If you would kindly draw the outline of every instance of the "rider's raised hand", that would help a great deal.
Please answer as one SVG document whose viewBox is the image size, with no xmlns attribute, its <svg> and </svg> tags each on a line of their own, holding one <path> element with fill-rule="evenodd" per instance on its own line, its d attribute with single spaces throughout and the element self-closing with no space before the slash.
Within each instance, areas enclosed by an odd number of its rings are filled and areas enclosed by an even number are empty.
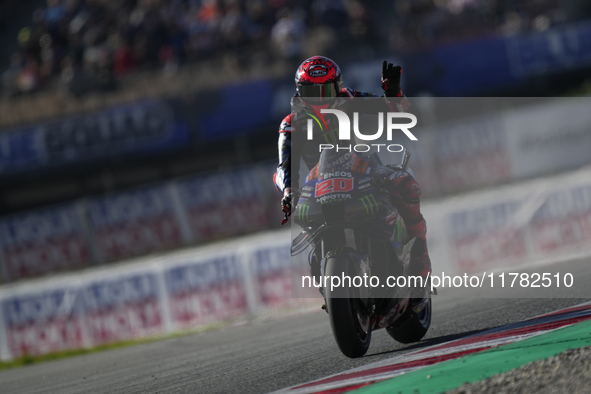
<svg viewBox="0 0 591 394">
<path fill-rule="evenodd" d="M 399 65 L 395 66 L 391 63 L 389 63 L 384 59 L 382 70 L 382 80 L 381 84 L 384 91 L 387 97 L 400 97 L 400 80 L 402 69 Z"/>
</svg>

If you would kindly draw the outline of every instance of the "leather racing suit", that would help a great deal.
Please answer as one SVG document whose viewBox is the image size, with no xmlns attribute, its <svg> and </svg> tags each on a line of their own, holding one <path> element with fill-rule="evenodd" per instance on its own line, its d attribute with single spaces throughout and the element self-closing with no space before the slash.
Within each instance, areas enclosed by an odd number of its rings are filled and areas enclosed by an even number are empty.
<svg viewBox="0 0 591 394">
<path fill-rule="evenodd" d="M 416 237 L 411 253 L 410 275 L 419 275 L 425 278 L 431 271 L 431 265 L 426 243 L 426 223 L 420 211 L 420 203 L 421 189 L 415 178 L 408 171 L 393 169 L 373 163 L 372 173 L 374 179 L 378 178 L 383 188 L 389 191 L 401 217 L 405 222 L 410 238 Z M 278 143 L 279 163 L 274 178 L 275 187 L 282 192 L 296 190 L 298 186 L 300 156 L 309 171 L 318 163 L 319 153 L 317 149 L 306 149 L 306 143 L 305 130 L 296 130 L 296 114 L 291 113 L 282 120 L 279 129 L 279 138 Z M 409 108 L 410 104 L 400 91 L 400 97 L 386 98 L 389 112 L 402 112 Z M 361 92 L 348 88 L 342 88 L 339 97 L 348 98 L 379 97 L 370 93 Z M 292 149 L 292 144 L 302 146 L 302 149 Z M 312 271 L 316 271 L 312 263 Z M 298 98 L 297 93 L 294 99 Z"/>
</svg>

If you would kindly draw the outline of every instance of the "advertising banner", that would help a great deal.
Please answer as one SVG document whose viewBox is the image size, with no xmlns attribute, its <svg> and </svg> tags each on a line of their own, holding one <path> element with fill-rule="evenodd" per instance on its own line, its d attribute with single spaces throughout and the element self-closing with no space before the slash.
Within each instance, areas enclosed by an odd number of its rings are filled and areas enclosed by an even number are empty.
<svg viewBox="0 0 591 394">
<path fill-rule="evenodd" d="M 157 277 L 155 273 L 145 272 L 92 281 L 81 286 L 80 291 L 81 299 L 84 310 L 84 320 L 88 333 L 89 340 L 93 345 L 97 345 L 129 339 L 162 333 L 164 327 L 160 300 L 158 299 Z"/>
<path fill-rule="evenodd" d="M 0 175 L 44 167 L 110 157 L 115 155 L 144 153 L 182 147 L 191 139 L 186 121 L 176 119 L 172 109 L 167 102 L 151 100 L 113 108 L 98 113 L 74 117 L 0 133 Z"/>
<path fill-rule="evenodd" d="M 212 323 L 246 315 L 248 308 L 243 266 L 238 255 L 234 253 L 220 253 L 211 257 L 191 260 L 187 262 L 175 263 L 174 267 L 167 267 L 164 272 L 164 276 L 169 308 L 172 324 L 175 329 L 185 329 L 193 326 Z"/>
<path fill-rule="evenodd" d="M 477 186 L 499 183 L 511 179 L 511 163 L 504 132 L 502 119 L 497 116 L 488 116 L 447 126 L 438 127 L 434 134 L 435 144 L 432 150 L 435 169 L 437 169 L 439 190 L 445 193 L 453 192 Z"/>
<path fill-rule="evenodd" d="M 556 253 L 565 250 L 591 244 L 591 184 L 582 185 L 576 185 L 549 193 L 546 197 L 544 202 L 536 212 L 532 220 L 532 235 L 534 250 L 538 250 L 544 254 Z"/>
<path fill-rule="evenodd" d="M 265 228 L 269 226 L 269 214 L 266 201 L 269 188 L 262 185 L 261 172 L 258 167 L 181 180 L 176 182 L 180 202 L 184 209 L 194 240 L 204 240 Z M 272 179 L 272 174 L 268 174 L 268 179 Z"/>
<path fill-rule="evenodd" d="M 507 52 L 513 74 L 520 77 L 558 72 L 591 64 L 591 24 L 586 22 L 550 29 L 541 33 L 533 33 L 522 35 L 518 35 L 507 40 Z"/>
<path fill-rule="evenodd" d="M 525 184 L 506 186 L 502 189 L 473 194 L 449 201 L 438 210 L 445 215 L 436 215 L 436 219 L 443 223 L 433 223 L 439 234 L 434 235 L 439 241 L 442 236 L 447 239 L 447 253 L 437 255 L 443 261 L 443 265 L 455 271 L 468 273 L 488 271 L 527 264 L 588 251 L 591 240 L 591 184 L 590 171 L 586 169 L 563 176 L 531 181 Z M 429 205 L 426 211 L 433 211 L 437 205 Z"/>
<path fill-rule="evenodd" d="M 66 350 L 85 347 L 84 334 L 84 326 L 82 318 L 82 309 L 79 301 L 77 287 L 57 287 L 45 291 L 28 293 L 9 297 L 1 300 L 1 308 L 5 324 L 8 347 L 13 359 L 26 354 L 37 355 Z"/>
<path fill-rule="evenodd" d="M 254 277 L 255 289 L 257 299 L 260 306 L 267 307 L 275 307 L 283 305 L 291 299 L 291 282 L 292 278 L 290 248 L 289 243 L 279 243 L 277 244 L 259 247 L 251 251 L 248 256 L 249 261 L 248 265 Z"/>
<path fill-rule="evenodd" d="M 10 216 L 0 219 L 0 243 L 3 280 L 7 281 L 36 276 L 48 273 L 74 269 L 88 266 L 91 260 L 83 225 L 74 204 L 34 211 Z"/>
<path fill-rule="evenodd" d="M 516 224 L 515 217 L 523 205 L 521 201 L 506 201 L 485 206 L 481 208 L 456 210 L 450 213 L 447 219 L 447 229 L 450 237 L 451 245 L 458 268 L 463 272 L 471 273 L 501 267 L 508 262 L 512 262 L 526 257 L 527 253 L 525 235 L 525 230 Z"/>
<path fill-rule="evenodd" d="M 221 91 L 209 94 L 208 103 L 198 106 L 201 110 L 200 114 L 199 127 L 201 131 L 201 138 L 206 141 L 211 141 L 231 138 L 244 133 L 258 129 L 274 121 L 271 115 L 273 104 L 273 93 L 274 83 L 269 79 L 237 83 L 224 87 Z"/>
<path fill-rule="evenodd" d="M 98 253 L 102 259 L 106 261 L 181 244 L 183 239 L 180 226 L 176 216 L 169 190 L 165 187 L 152 187 L 89 200 L 87 206 L 89 223 L 96 245 Z"/>
<path fill-rule="evenodd" d="M 582 97 L 573 98 L 547 99 L 534 104 L 507 111 L 504 116 L 506 146 L 511 159 L 511 179 L 519 179 L 553 173 L 591 163 L 591 134 L 588 129 L 591 122 L 590 99 Z M 519 104 L 519 100 L 511 100 L 510 103 Z"/>
</svg>

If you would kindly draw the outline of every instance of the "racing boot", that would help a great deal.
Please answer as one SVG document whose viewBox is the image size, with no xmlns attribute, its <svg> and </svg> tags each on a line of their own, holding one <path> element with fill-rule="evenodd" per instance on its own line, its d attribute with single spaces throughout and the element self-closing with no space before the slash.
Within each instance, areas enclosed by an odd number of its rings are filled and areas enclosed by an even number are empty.
<svg viewBox="0 0 591 394">
<path fill-rule="evenodd" d="M 425 279 L 430 278 L 431 268 L 431 264 L 427 249 L 426 240 L 426 223 L 420 211 L 420 197 L 422 193 L 421 189 L 418 183 L 407 171 L 401 170 L 391 170 L 386 174 L 378 168 L 377 174 L 383 176 L 382 182 L 386 189 L 390 191 L 393 200 L 401 217 L 404 219 L 409 238 L 416 238 L 411 251 L 411 259 L 409 273 L 411 275 L 418 275 Z M 414 289 L 411 295 L 411 306 L 413 307 L 422 303 L 429 295 L 425 290 L 428 285 L 423 280 L 422 287 Z"/>
<path fill-rule="evenodd" d="M 414 243 L 411 251 L 411 255 L 409 271 L 409 275 L 420 276 L 426 280 L 430 277 L 431 269 L 431 264 L 427 248 L 426 240 L 417 238 Z"/>
</svg>

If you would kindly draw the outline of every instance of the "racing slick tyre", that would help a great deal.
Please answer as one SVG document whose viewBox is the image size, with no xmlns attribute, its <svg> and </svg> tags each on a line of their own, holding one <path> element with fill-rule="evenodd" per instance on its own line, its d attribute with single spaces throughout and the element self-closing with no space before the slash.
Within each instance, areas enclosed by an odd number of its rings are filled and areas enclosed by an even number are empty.
<svg viewBox="0 0 591 394">
<path fill-rule="evenodd" d="M 359 297 L 358 289 L 354 288 L 347 288 L 339 287 L 332 290 L 328 285 L 325 290 L 327 309 L 329 314 L 329 318 L 334 337 L 342 353 L 349 358 L 355 358 L 363 356 L 367 351 L 369 347 L 371 339 L 371 334 L 370 317 L 367 312 L 367 308 L 365 304 Z M 329 257 L 326 264 L 326 275 L 342 277 L 342 275 L 353 277 L 355 274 L 349 256 L 342 256 Z"/>
</svg>

